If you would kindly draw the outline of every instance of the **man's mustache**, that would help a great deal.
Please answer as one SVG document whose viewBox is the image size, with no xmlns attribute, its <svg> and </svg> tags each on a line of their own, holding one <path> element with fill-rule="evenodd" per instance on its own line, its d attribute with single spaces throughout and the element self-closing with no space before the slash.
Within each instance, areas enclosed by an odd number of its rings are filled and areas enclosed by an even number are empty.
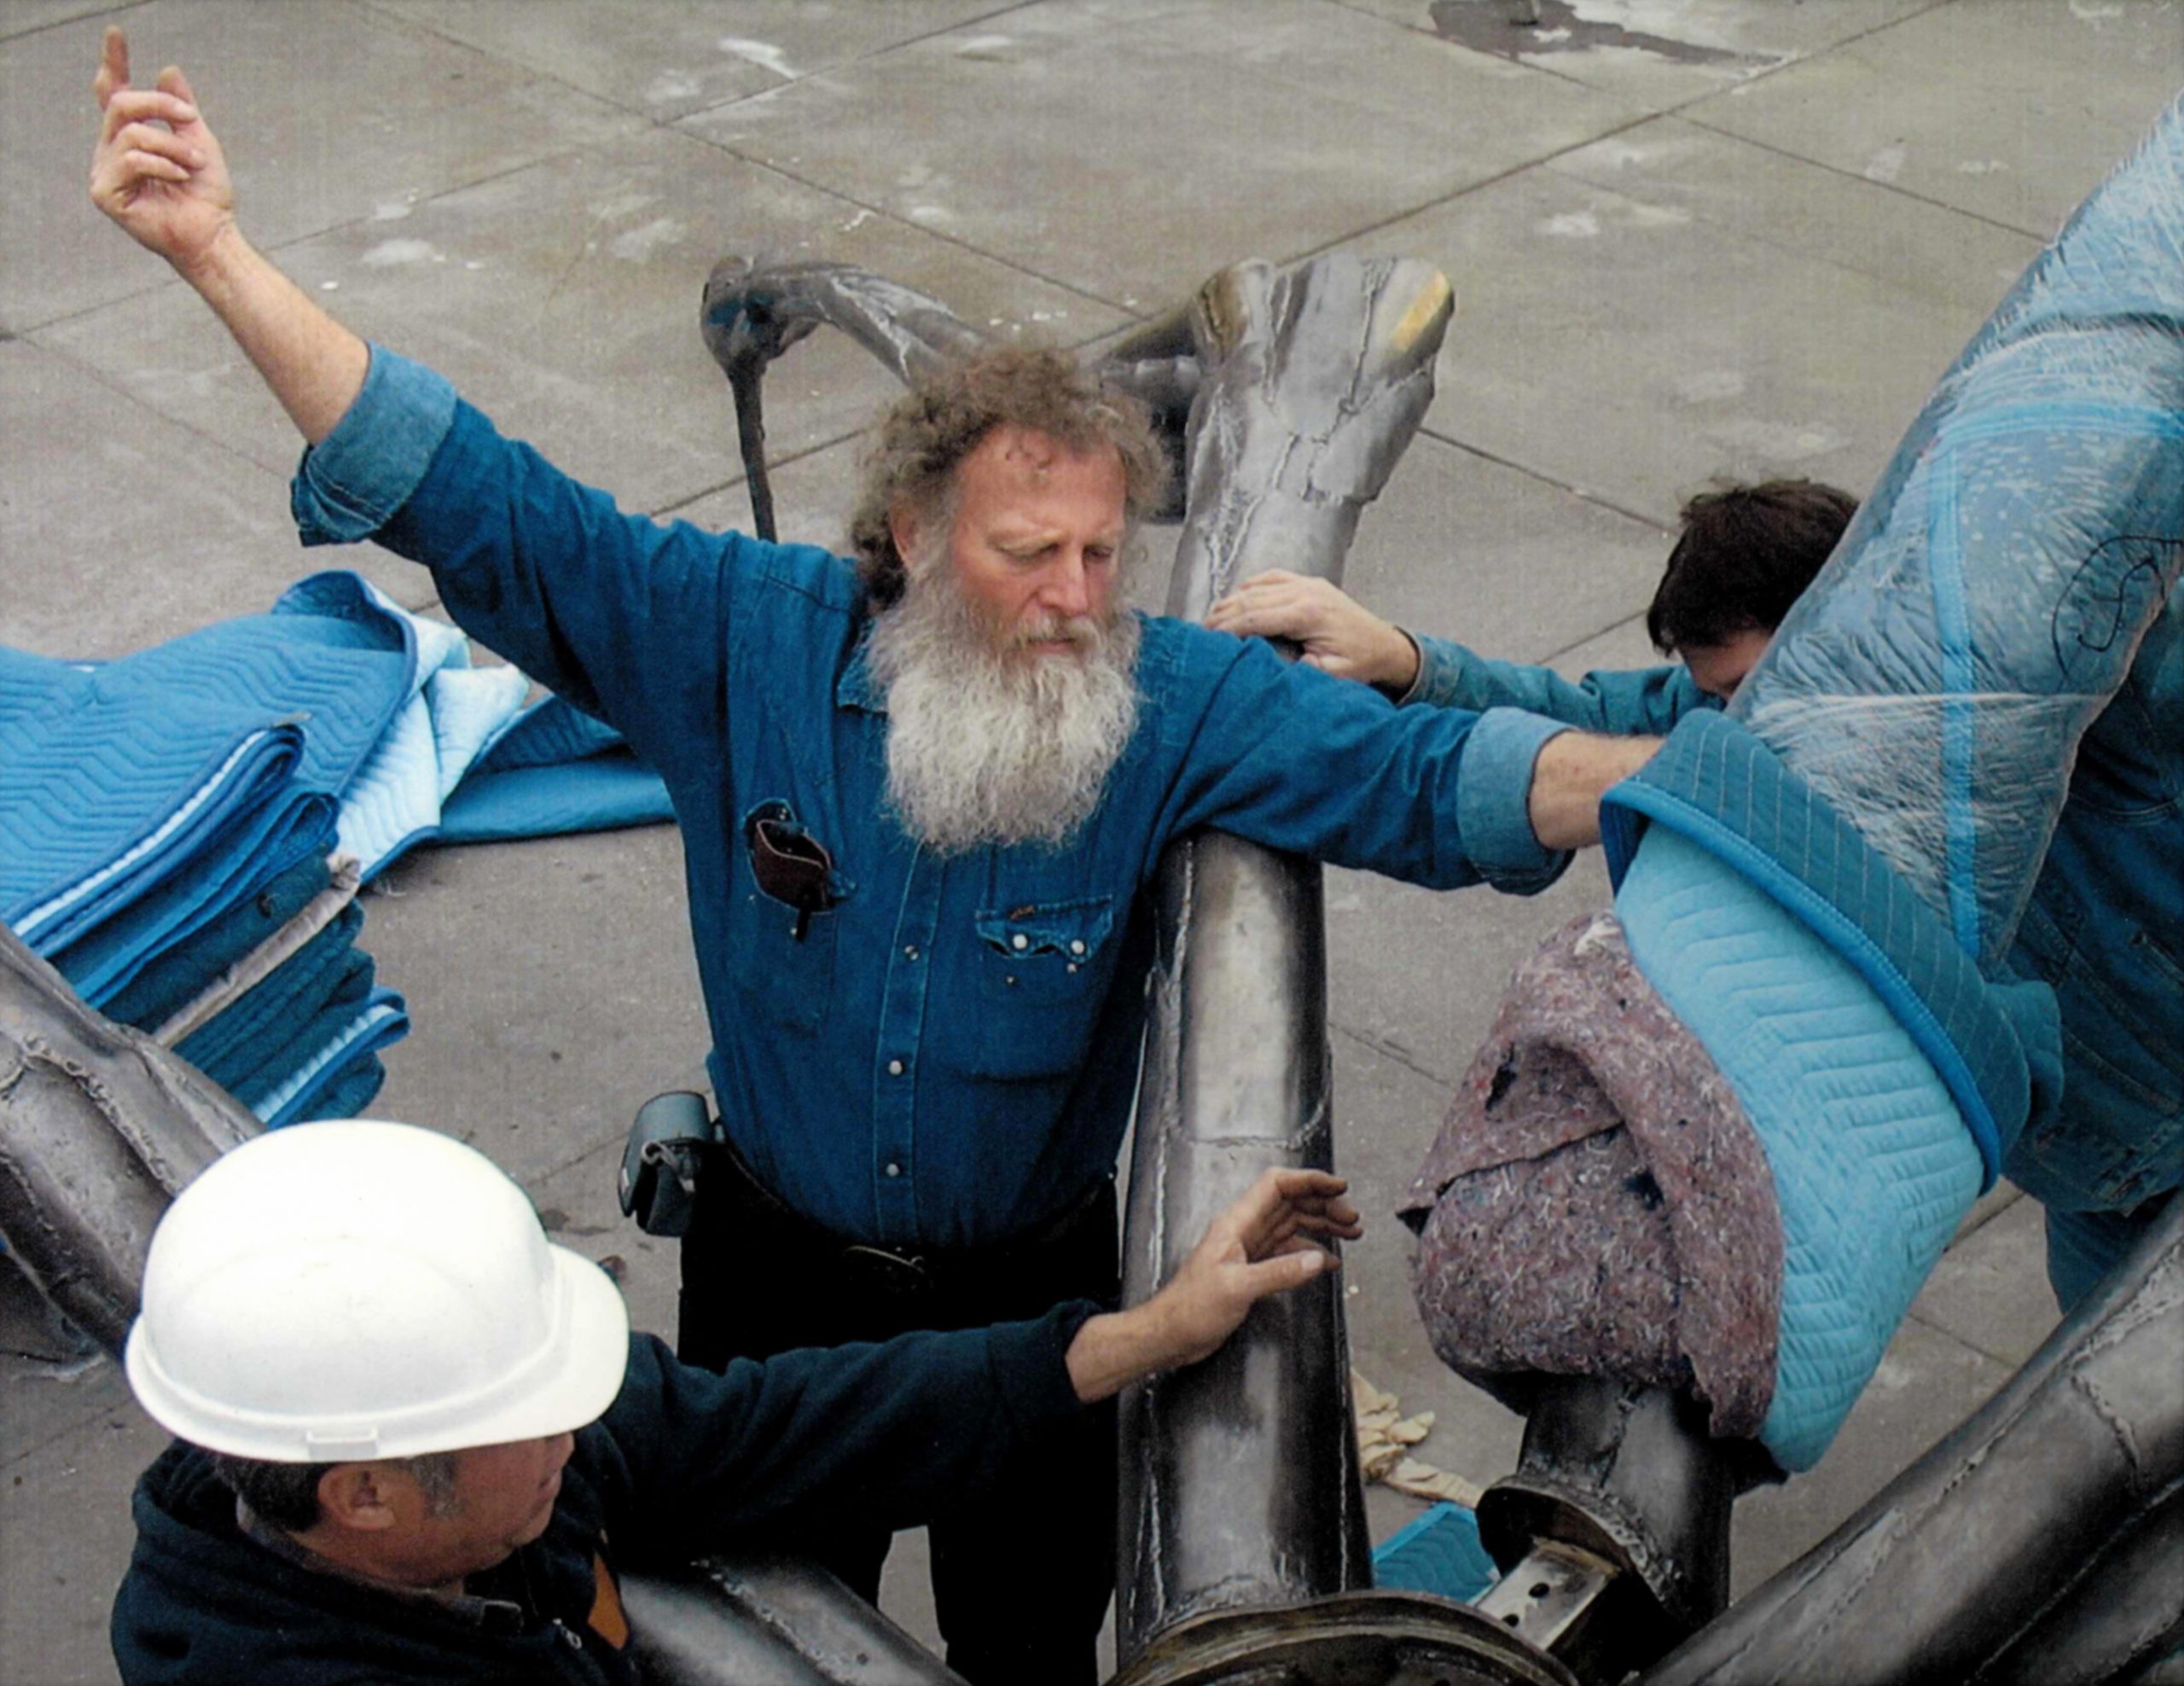
<svg viewBox="0 0 2184 1686">
<path fill-rule="evenodd" d="M 1019 622 L 1008 637 L 1008 646 L 1012 649 L 1022 649 L 1035 644 L 1066 642 L 1082 654 L 1095 654 L 1107 642 L 1108 625 L 1091 616 L 1043 617 Z"/>
</svg>

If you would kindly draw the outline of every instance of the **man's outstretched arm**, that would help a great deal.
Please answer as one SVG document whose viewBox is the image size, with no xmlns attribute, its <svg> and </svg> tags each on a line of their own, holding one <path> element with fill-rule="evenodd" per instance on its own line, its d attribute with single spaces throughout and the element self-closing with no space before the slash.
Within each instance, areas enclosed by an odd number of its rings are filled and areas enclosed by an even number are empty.
<svg viewBox="0 0 2184 1686">
<path fill-rule="evenodd" d="M 121 30 L 109 26 L 94 89 L 102 116 L 89 187 L 94 204 L 141 244 L 166 260 L 218 314 L 311 445 L 324 440 L 361 390 L 370 359 L 364 342 L 324 312 L 244 238 L 235 219 L 232 187 L 222 149 L 199 109 L 180 69 L 166 67 L 151 90 L 131 86 L 127 44 Z"/>
<path fill-rule="evenodd" d="M 1546 741 L 1534 765 L 1526 814 L 1541 846 L 1562 852 L 1599 842 L 1598 799 L 1609 786 L 1638 770 L 1659 747 L 1659 737 L 1600 736 L 1602 731 L 1664 730 L 1670 721 L 1638 723 L 1621 717 L 1647 712 L 1628 705 L 1645 693 L 1609 699 L 1598 695 L 1590 679 L 1584 687 L 1565 684 L 1547 669 L 1506 669 L 1540 681 L 1536 691 L 1466 700 L 1461 706 L 1477 711 L 1496 706 L 1519 708 L 1590 730 L 1565 732 Z M 1421 647 L 1401 629 L 1367 609 L 1327 580 L 1272 571 L 1252 577 L 1211 608 L 1206 625 L 1239 635 L 1290 638 L 1303 646 L 1301 660 L 1339 677 L 1353 678 L 1397 695 L 1412 690 L 1420 676 Z"/>
<path fill-rule="evenodd" d="M 1593 846 L 1600 841 L 1600 805 L 1608 788 L 1639 770 L 1659 749 L 1664 740 L 1655 737 L 1606 737 L 1569 730 L 1546 741 L 1535 762 L 1527 800 L 1527 814 L 1533 833 L 1544 848 L 1563 852 Z"/>
</svg>

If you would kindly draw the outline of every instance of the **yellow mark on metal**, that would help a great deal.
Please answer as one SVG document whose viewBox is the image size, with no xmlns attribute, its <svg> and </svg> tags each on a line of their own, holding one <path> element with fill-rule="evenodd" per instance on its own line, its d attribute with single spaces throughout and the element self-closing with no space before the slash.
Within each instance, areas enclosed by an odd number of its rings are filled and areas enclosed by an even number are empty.
<svg viewBox="0 0 2184 1686">
<path fill-rule="evenodd" d="M 1450 305 L 1453 288 L 1445 275 L 1437 270 L 1391 331 L 1392 346 L 1397 352 L 1406 351 L 1422 334 L 1428 330 Z"/>
</svg>

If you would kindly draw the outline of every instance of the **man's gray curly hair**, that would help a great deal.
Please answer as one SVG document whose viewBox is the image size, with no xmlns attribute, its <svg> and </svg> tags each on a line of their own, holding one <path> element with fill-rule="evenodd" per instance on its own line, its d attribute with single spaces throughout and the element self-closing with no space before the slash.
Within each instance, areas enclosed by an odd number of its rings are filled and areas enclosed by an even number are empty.
<svg viewBox="0 0 2184 1686">
<path fill-rule="evenodd" d="M 872 606 L 885 608 L 902 596 L 908 569 L 891 532 L 890 513 L 899 506 L 932 515 L 946 509 L 957 466 L 997 427 L 1015 427 L 1049 435 L 1073 453 L 1113 447 L 1124 470 L 1126 520 L 1133 529 L 1147 512 L 1159 506 L 1168 468 L 1144 405 L 1130 395 L 1104 387 L 1064 352 L 1048 348 L 1000 347 L 979 352 L 915 387 L 885 414 L 865 462 L 863 481 L 851 523 L 850 542 Z"/>
</svg>

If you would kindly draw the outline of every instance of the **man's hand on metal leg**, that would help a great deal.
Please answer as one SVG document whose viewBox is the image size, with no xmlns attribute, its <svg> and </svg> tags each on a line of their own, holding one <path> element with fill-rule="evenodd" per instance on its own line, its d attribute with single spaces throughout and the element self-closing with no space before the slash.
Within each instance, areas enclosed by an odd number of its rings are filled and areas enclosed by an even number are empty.
<svg viewBox="0 0 2184 1686">
<path fill-rule="evenodd" d="M 1216 1350 L 1260 1299 L 1300 1287 L 1339 1265 L 1339 1259 L 1318 1242 L 1321 1237 L 1355 1239 L 1362 1233 L 1357 1212 L 1345 1198 L 1345 1180 L 1315 1170 L 1275 1168 L 1265 1171 L 1245 1195 L 1215 1219 L 1177 1273 L 1147 1301 L 1122 1311 L 1095 1317 L 1084 1324 L 1066 1354 L 1070 1376 L 1082 1400 L 1105 1398 L 1143 1375 L 1198 1361 Z"/>
</svg>

